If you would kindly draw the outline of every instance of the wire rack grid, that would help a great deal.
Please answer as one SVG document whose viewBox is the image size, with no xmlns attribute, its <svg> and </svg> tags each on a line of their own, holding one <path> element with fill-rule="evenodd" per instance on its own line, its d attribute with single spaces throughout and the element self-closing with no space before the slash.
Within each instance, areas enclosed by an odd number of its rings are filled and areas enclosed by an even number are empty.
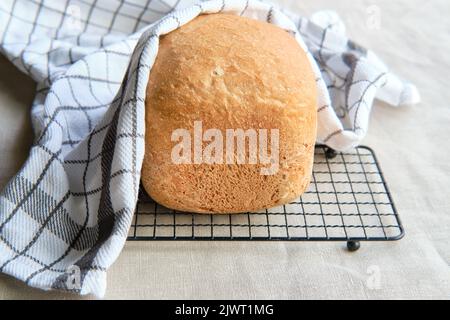
<svg viewBox="0 0 450 320">
<path fill-rule="evenodd" d="M 128 240 L 228 240 L 243 241 L 247 240 L 260 241 L 347 241 L 350 250 L 359 248 L 359 241 L 390 241 L 402 239 L 404 231 L 391 196 L 373 150 L 364 146 L 357 147 L 353 152 L 337 153 L 325 146 L 319 145 L 315 147 L 315 158 L 312 179 L 308 190 L 297 200 L 289 204 L 253 213 L 220 215 L 183 213 L 165 208 L 155 202 L 141 189 L 138 203 L 130 231 Z"/>
</svg>

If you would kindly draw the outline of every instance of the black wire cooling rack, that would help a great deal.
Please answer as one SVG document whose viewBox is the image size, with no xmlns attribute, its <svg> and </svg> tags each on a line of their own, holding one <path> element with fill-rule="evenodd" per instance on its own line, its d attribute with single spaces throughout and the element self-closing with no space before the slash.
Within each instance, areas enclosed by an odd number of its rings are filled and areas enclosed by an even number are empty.
<svg viewBox="0 0 450 320">
<path fill-rule="evenodd" d="M 402 239 L 404 232 L 403 228 L 374 152 L 369 147 L 361 146 L 349 153 L 337 153 L 328 147 L 320 145 L 315 147 L 315 159 L 312 179 L 309 189 L 297 200 L 289 204 L 253 213 L 226 215 L 219 215 L 183 213 L 162 207 L 151 199 L 142 188 L 128 239 L 144 241 L 153 240 L 225 240 L 244 241 L 248 240 L 259 241 L 346 241 L 348 249 L 352 252 L 360 248 L 360 241 L 390 241 Z"/>
</svg>

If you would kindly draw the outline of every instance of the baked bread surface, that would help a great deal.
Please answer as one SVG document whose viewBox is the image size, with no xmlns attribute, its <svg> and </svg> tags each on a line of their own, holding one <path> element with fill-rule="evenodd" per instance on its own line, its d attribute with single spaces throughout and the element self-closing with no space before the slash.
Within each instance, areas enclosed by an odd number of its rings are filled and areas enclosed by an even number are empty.
<svg viewBox="0 0 450 320">
<path fill-rule="evenodd" d="M 305 53 L 290 33 L 271 24 L 233 15 L 222 14 L 200 15 L 189 23 L 161 38 L 158 55 L 151 71 L 146 96 L 146 117 L 145 154 L 142 171 L 142 183 L 148 194 L 157 202 L 169 208 L 181 211 L 203 213 L 229 213 L 252 212 L 290 202 L 300 196 L 308 186 L 311 176 L 316 135 L 316 84 L 314 75 Z M 269 164 L 174 164 L 171 157 L 173 148 L 177 142 L 172 141 L 172 133 L 179 128 L 188 129 L 193 135 L 194 121 L 201 121 L 203 132 L 211 128 L 220 129 L 223 133 L 225 146 L 225 129 L 267 129 L 269 138 L 268 145 L 270 150 L 270 129 L 279 129 L 279 160 L 278 171 L 271 175 L 261 174 L 261 168 L 268 168 Z"/>
</svg>

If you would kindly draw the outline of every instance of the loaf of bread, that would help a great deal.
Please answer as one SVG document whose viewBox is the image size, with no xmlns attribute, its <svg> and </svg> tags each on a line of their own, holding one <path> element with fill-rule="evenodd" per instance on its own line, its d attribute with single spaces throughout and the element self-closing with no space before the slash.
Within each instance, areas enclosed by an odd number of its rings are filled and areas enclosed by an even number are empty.
<svg viewBox="0 0 450 320">
<path fill-rule="evenodd" d="M 271 24 L 239 16 L 224 14 L 200 15 L 187 24 L 161 38 L 158 55 L 151 71 L 146 96 L 146 117 L 145 154 L 142 172 L 142 182 L 145 189 L 154 200 L 166 207 L 180 211 L 202 213 L 232 213 L 251 212 L 287 203 L 299 197 L 306 189 L 310 181 L 313 162 L 317 115 L 316 100 L 317 92 L 314 74 L 304 51 L 289 32 Z"/>
</svg>

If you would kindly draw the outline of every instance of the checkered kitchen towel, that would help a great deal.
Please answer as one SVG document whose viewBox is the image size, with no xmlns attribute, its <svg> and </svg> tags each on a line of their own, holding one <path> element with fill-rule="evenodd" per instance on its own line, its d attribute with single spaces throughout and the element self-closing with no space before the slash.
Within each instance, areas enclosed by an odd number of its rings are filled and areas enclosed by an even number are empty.
<svg viewBox="0 0 450 320">
<path fill-rule="evenodd" d="M 395 106 L 418 102 L 418 93 L 414 86 L 404 83 L 390 73 L 374 54 L 361 48 L 346 38 L 342 24 L 336 15 L 328 12 L 318 13 L 308 20 L 282 11 L 271 5 L 254 0 L 217 0 L 205 2 L 187 0 L 1 0 L 0 5 L 0 49 L 16 66 L 37 82 L 37 93 L 31 110 L 35 140 L 25 165 L 0 194 L 0 270 L 38 288 L 70 290 L 82 294 L 104 295 L 106 285 L 105 271 L 116 259 L 124 245 L 137 199 L 144 148 L 144 103 L 147 80 L 158 50 L 159 36 L 178 28 L 200 14 L 222 12 L 241 15 L 275 24 L 290 31 L 309 55 L 316 74 L 319 91 L 319 141 L 341 151 L 357 145 L 366 132 L 372 101 L 377 97 Z"/>
</svg>

